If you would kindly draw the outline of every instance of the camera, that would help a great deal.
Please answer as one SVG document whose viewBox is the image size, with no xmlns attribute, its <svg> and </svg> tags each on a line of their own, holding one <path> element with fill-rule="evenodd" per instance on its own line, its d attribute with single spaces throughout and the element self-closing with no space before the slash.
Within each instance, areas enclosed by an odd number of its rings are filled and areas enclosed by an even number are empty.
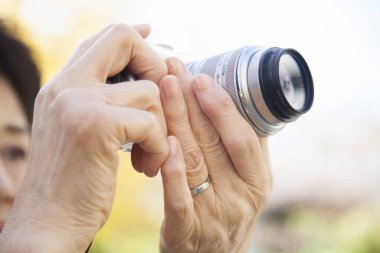
<svg viewBox="0 0 380 253">
<path fill-rule="evenodd" d="M 309 111 L 312 105 L 314 97 L 314 90 L 312 77 L 308 65 L 300 53 L 293 49 L 273 47 L 269 48 L 257 46 L 246 46 L 239 49 L 223 53 L 215 56 L 200 60 L 192 61 L 185 61 L 187 67 L 192 74 L 204 73 L 215 79 L 219 85 L 223 87 L 232 98 L 239 112 L 256 132 L 261 137 L 272 135 L 276 133 L 284 127 L 287 123 L 295 121 L 299 116 Z M 115 76 L 107 79 L 107 83 L 116 83 L 136 79 L 126 68 Z M 164 56 L 177 56 L 175 52 L 161 47 L 153 46 L 159 54 L 167 54 Z"/>
</svg>

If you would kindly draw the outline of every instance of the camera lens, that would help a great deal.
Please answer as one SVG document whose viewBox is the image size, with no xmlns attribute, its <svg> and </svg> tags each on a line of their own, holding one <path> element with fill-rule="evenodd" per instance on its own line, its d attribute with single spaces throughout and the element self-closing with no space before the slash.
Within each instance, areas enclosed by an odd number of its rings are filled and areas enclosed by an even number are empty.
<svg viewBox="0 0 380 253">
<path fill-rule="evenodd" d="M 212 77 L 229 93 L 240 113 L 255 130 L 259 136 L 266 136 L 271 135 L 279 131 L 289 122 L 295 121 L 298 117 L 310 109 L 313 101 L 313 84 L 311 74 L 306 62 L 298 52 L 292 49 L 272 48 L 265 48 L 254 46 L 248 46 L 243 48 L 199 61 L 188 63 L 188 68 L 193 74 L 204 73 Z"/>
<path fill-rule="evenodd" d="M 231 97 L 240 113 L 256 132 L 260 136 L 266 136 L 274 134 L 281 130 L 288 123 L 294 121 L 301 115 L 307 112 L 312 106 L 314 94 L 312 77 L 306 61 L 298 52 L 293 49 L 286 49 L 274 47 L 270 48 L 266 48 L 255 46 L 247 46 L 239 49 L 197 61 L 187 62 L 187 67 L 192 74 L 205 73 L 215 79 L 227 92 Z M 125 68 L 122 72 L 115 76 L 107 79 L 109 84 L 133 80 L 137 78 Z M 169 55 L 176 55 L 171 50 Z"/>
</svg>

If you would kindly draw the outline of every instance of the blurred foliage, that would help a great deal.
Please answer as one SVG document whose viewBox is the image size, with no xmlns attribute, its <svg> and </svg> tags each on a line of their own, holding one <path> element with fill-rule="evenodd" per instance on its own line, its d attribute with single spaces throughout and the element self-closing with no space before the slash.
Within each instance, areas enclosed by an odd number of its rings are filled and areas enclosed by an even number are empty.
<svg viewBox="0 0 380 253">
<path fill-rule="evenodd" d="M 368 207 L 359 207 L 343 211 L 336 212 L 323 209 L 303 209 L 290 211 L 287 219 L 284 225 L 291 231 L 300 237 L 303 242 L 299 250 L 291 251 L 280 251 L 283 253 L 370 253 L 380 253 L 380 221 L 378 208 Z"/>
</svg>

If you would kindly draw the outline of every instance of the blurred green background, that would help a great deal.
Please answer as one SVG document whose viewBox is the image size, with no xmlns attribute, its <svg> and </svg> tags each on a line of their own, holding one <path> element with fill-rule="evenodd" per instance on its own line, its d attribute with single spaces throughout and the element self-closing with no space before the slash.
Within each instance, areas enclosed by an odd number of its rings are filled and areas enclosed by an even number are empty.
<svg viewBox="0 0 380 253">
<path fill-rule="evenodd" d="M 221 1 L 127 0 L 84 0 L 80 1 L 36 0 L 0 0 L 0 18 L 32 48 L 45 82 L 55 75 L 64 64 L 76 46 L 83 40 L 111 23 L 150 23 L 153 29 L 149 41 L 170 44 L 178 51 L 197 57 L 209 56 L 249 44 L 268 46 L 293 47 L 304 55 L 311 69 L 315 85 L 315 103 L 311 111 L 270 139 L 270 146 L 274 185 L 271 201 L 259 220 L 252 244 L 252 253 L 275 253 L 380 253 L 380 132 L 380 78 L 378 74 L 380 54 L 380 2 L 375 0 L 351 1 L 252 0 Z M 109 221 L 97 236 L 90 252 L 158 252 L 159 229 L 163 216 L 161 177 L 148 179 L 132 170 L 128 154 L 120 153 L 121 160 L 115 204 Z"/>
</svg>

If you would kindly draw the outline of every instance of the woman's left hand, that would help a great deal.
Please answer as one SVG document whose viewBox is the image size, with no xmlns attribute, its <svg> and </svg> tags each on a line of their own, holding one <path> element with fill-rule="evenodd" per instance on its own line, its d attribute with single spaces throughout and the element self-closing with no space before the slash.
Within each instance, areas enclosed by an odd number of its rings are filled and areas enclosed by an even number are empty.
<svg viewBox="0 0 380 253">
<path fill-rule="evenodd" d="M 30 153 L 27 170 L 24 180 L 0 237 L 0 252 L 5 253 L 84 252 L 98 231 L 105 223 L 111 211 L 115 191 L 118 165 L 118 152 L 126 139 L 135 143 L 134 163 L 138 170 L 149 176 L 155 176 L 168 155 L 168 145 L 166 141 L 166 126 L 157 85 L 152 81 L 158 81 L 167 73 L 166 64 L 146 43 L 143 39 L 149 32 L 149 26 L 130 26 L 123 24 L 110 26 L 81 44 L 63 70 L 40 91 L 36 100 Z M 106 79 L 122 71 L 127 66 L 142 79 L 152 79 L 109 85 L 105 84 Z"/>
<path fill-rule="evenodd" d="M 173 58 L 167 61 L 170 76 L 164 77 L 160 84 L 161 99 L 169 134 L 177 137 L 179 142 L 173 137 L 169 137 L 170 154 L 161 170 L 164 188 L 165 210 L 165 216 L 161 231 L 160 248 L 162 252 L 246 252 L 248 248 L 256 218 L 266 202 L 271 186 L 271 178 L 268 163 L 265 139 L 259 139 L 254 131 L 239 113 L 229 95 L 212 79 L 204 75 L 193 78 L 184 65 L 178 60 Z M 203 184 L 208 179 L 210 186 L 202 192 L 194 195 L 191 190 Z"/>
</svg>

